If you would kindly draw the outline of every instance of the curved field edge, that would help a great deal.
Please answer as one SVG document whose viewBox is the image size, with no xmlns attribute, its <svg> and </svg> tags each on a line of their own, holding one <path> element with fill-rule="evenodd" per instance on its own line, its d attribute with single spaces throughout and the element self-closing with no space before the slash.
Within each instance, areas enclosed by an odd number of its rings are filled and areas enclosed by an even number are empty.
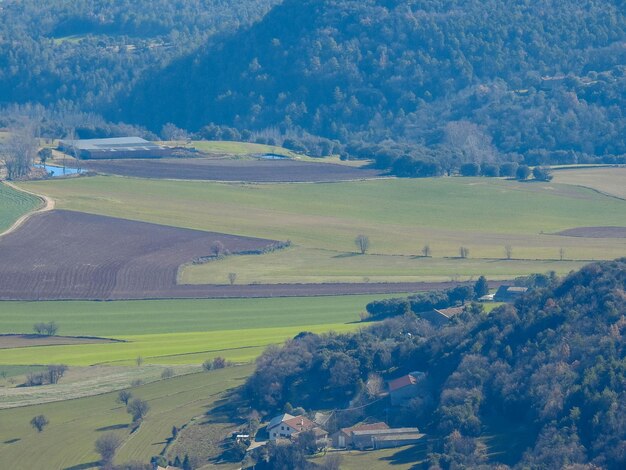
<svg viewBox="0 0 626 470">
<path fill-rule="evenodd" d="M 505 244 L 514 247 L 514 256 L 529 259 L 555 259 L 562 244 L 568 252 L 568 258 L 581 260 L 614 258 L 623 253 L 624 241 L 573 240 L 549 234 L 574 227 L 619 225 L 626 217 L 626 203 L 585 188 L 548 183 L 526 183 L 484 178 L 397 179 L 305 185 L 276 184 L 256 185 L 134 179 L 114 177 L 97 177 L 23 184 L 24 186 L 52 196 L 61 208 L 182 227 L 278 240 L 290 240 L 298 246 L 344 252 L 355 252 L 354 237 L 361 232 L 369 236 L 371 253 L 393 255 L 418 255 L 425 244 L 429 244 L 435 257 L 457 257 L 460 245 L 468 247 L 472 258 L 501 258 Z"/>
<path fill-rule="evenodd" d="M 131 435 L 129 426 L 130 419 L 123 405 L 116 402 L 117 392 L 91 397 L 0 411 L 0 468 L 67 468 L 83 465 L 97 466 L 98 457 L 94 450 L 94 443 L 98 437 L 107 432 L 114 432 L 125 440 L 118 454 L 117 462 L 136 460 L 147 461 L 162 450 L 173 426 L 181 427 L 194 417 L 202 415 L 228 390 L 239 385 L 252 370 L 253 366 L 249 365 L 172 378 L 132 388 L 133 395 L 147 401 L 151 408 L 138 430 Z M 51 422 L 42 433 L 37 433 L 29 424 L 30 418 L 43 413 Z"/>
<path fill-rule="evenodd" d="M 626 167 L 604 167 L 586 168 L 556 169 L 553 173 L 555 182 L 565 184 L 580 186 L 592 189 L 606 195 L 626 200 Z"/>
<path fill-rule="evenodd" d="M 9 231 L 14 230 L 19 223 L 35 211 L 45 206 L 46 202 L 43 198 L 26 190 L 5 182 L 0 182 L 0 237 Z"/>
</svg>

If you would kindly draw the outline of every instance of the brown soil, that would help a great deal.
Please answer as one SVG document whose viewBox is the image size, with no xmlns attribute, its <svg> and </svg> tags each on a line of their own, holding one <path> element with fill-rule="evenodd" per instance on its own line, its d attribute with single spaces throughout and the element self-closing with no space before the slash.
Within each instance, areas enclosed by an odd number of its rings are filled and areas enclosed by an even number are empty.
<svg viewBox="0 0 626 470">
<path fill-rule="evenodd" d="M 211 244 L 218 240 L 231 252 L 260 249 L 272 242 L 267 240 L 177 228 L 62 210 L 55 210 L 33 215 L 17 230 L 0 238 L 0 299 L 99 299 L 161 297 L 176 288 L 176 277 L 179 266 L 197 257 L 210 255 Z"/>
<path fill-rule="evenodd" d="M 0 238 L 0 300 L 49 300 L 72 299 L 101 300 L 183 298 L 245 298 L 364 294 L 381 294 L 404 293 L 447 288 L 458 284 L 450 282 L 303 284 L 205 285 L 177 285 L 176 280 L 179 266 L 210 253 L 211 244 L 218 240 L 232 253 L 261 249 L 270 244 L 269 240 L 178 228 L 63 210 L 54 210 L 33 215 L 19 229 Z"/>
<path fill-rule="evenodd" d="M 381 176 L 380 171 L 326 163 L 303 162 L 290 160 L 235 160 L 213 159 L 172 159 L 142 160 L 121 160 L 84 161 L 82 168 L 101 173 L 135 177 L 195 180 L 258 182 L 327 182 L 373 178 Z"/>
<path fill-rule="evenodd" d="M 69 345 L 118 342 L 117 340 L 107 339 L 108 338 L 86 337 L 56 336 L 52 336 L 13 334 L 0 335 L 0 349 L 8 349 L 25 347 L 40 346 Z"/>
<path fill-rule="evenodd" d="M 626 238 L 626 227 L 608 226 L 600 227 L 579 227 L 559 232 L 555 234 L 557 235 L 574 237 L 597 238 Z"/>
</svg>

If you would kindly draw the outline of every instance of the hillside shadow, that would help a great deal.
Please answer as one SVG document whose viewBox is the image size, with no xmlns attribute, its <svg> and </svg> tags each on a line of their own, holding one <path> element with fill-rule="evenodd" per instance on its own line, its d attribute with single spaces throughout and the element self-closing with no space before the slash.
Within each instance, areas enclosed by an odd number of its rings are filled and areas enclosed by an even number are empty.
<svg viewBox="0 0 626 470">
<path fill-rule="evenodd" d="M 409 468 L 414 469 L 421 469 L 425 468 L 425 461 L 426 457 L 425 444 L 418 444 L 406 448 L 399 451 L 390 456 L 381 458 L 378 460 L 387 462 L 389 466 L 396 465 L 405 465 L 415 463 Z"/>
</svg>

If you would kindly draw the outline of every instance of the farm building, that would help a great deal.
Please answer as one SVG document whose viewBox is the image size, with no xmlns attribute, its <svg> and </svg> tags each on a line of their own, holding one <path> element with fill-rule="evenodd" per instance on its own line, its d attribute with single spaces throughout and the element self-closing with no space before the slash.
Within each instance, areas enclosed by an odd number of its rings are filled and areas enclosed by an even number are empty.
<svg viewBox="0 0 626 470">
<path fill-rule="evenodd" d="M 172 149 L 165 147 L 138 137 L 122 137 L 118 138 L 94 139 L 59 141 L 59 149 L 68 154 L 83 159 L 119 159 L 142 158 L 158 158 L 167 157 L 172 155 Z"/>
<path fill-rule="evenodd" d="M 494 296 L 494 300 L 498 302 L 512 302 L 526 292 L 529 289 L 525 287 L 520 287 L 505 285 L 501 285 Z"/>
<path fill-rule="evenodd" d="M 391 448 L 418 443 L 425 435 L 419 432 L 419 428 L 387 428 L 389 429 L 365 430 L 359 430 L 353 431 L 352 435 L 353 447 L 360 450 L 369 449 L 376 449 Z"/>
<path fill-rule="evenodd" d="M 351 427 L 343 428 L 336 432 L 332 436 L 332 445 L 336 448 L 346 448 L 354 446 L 353 436 L 355 431 L 368 431 L 389 429 L 389 426 L 383 422 L 377 422 L 373 423 L 362 423 Z"/>
<path fill-rule="evenodd" d="M 417 315 L 433 324 L 435 326 L 442 326 L 446 324 L 455 316 L 463 312 L 465 307 L 461 306 L 462 307 L 454 307 L 443 309 L 434 309 L 427 311 L 417 313 Z"/>
<path fill-rule="evenodd" d="M 282 438 L 290 438 L 297 435 L 302 432 L 310 431 L 314 431 L 317 439 L 322 439 L 327 437 L 328 433 L 311 420 L 304 416 L 293 416 L 285 412 L 284 414 L 274 417 L 267 426 L 267 430 L 270 440 L 276 440 Z"/>
<path fill-rule="evenodd" d="M 419 395 L 423 391 L 422 383 L 426 377 L 425 373 L 416 371 L 388 382 L 388 387 L 392 405 L 400 405 L 409 400 Z"/>
</svg>

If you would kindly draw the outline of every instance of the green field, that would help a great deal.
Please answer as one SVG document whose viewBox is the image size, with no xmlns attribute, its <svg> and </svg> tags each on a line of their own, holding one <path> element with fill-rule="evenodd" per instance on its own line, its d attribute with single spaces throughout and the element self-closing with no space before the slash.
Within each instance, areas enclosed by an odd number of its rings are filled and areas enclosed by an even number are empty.
<svg viewBox="0 0 626 470">
<path fill-rule="evenodd" d="M 193 264 L 185 267 L 179 277 L 179 282 L 189 284 L 228 284 L 228 273 L 237 272 L 237 282 L 242 284 L 261 283 L 322 283 L 345 282 L 394 282 L 427 281 L 471 280 L 483 275 L 492 280 L 509 279 L 538 272 L 556 271 L 559 275 L 578 269 L 585 263 L 580 261 L 499 259 L 470 258 L 466 259 L 454 258 L 421 257 L 406 255 L 377 255 L 339 254 L 333 251 L 300 247 L 293 247 L 261 256 L 257 255 L 232 256 L 203 264 Z M 558 257 L 556 249 L 553 256 Z"/>
<path fill-rule="evenodd" d="M 621 198 L 626 200 L 626 167 L 603 167 L 599 168 L 581 168 L 557 170 L 553 172 L 555 182 L 586 187 L 591 188 L 600 192 L 606 194 Z"/>
<path fill-rule="evenodd" d="M 41 205 L 41 200 L 34 196 L 15 190 L 4 184 L 0 183 L 0 234 L 9 228 L 18 218 L 26 213 L 35 209 Z"/>
<path fill-rule="evenodd" d="M 148 401 L 151 409 L 138 430 L 131 435 L 128 426 L 130 419 L 123 406 L 115 402 L 117 393 L 112 393 L 86 398 L 0 411 L 0 467 L 26 470 L 48 468 L 61 469 L 96 468 L 98 457 L 94 450 L 94 441 L 105 432 L 117 432 L 125 441 L 118 454 L 117 462 L 136 460 L 146 462 L 163 449 L 173 425 L 181 426 L 194 417 L 202 415 L 221 397 L 224 391 L 238 385 L 251 372 L 252 366 L 243 367 L 235 367 L 210 372 L 189 375 L 132 388 L 133 395 Z M 29 424 L 30 418 L 43 413 L 51 422 L 42 433 L 37 433 Z"/>
<path fill-rule="evenodd" d="M 323 332 L 331 330 L 344 331 L 358 328 L 359 314 L 368 302 L 383 296 L 373 296 L 208 300 L 121 301 L 113 302 L 2 302 L 2 333 L 30 333 L 35 322 L 55 321 L 59 326 L 59 334 L 78 336 L 96 336 L 120 339 L 127 342 L 115 343 L 28 347 L 0 350 L 0 365 L 17 365 L 63 363 L 74 366 L 101 364 L 131 365 L 138 356 L 142 356 L 147 364 L 200 364 L 206 359 L 219 356 L 238 362 L 252 361 L 267 345 L 279 343 L 303 331 Z"/>
<path fill-rule="evenodd" d="M 626 203 L 586 188 L 550 183 L 522 183 L 497 179 L 473 178 L 399 179 L 321 184 L 227 184 L 200 182 L 160 181 L 113 177 L 97 177 L 23 184 L 26 188 L 52 196 L 61 208 L 198 229 L 292 241 L 300 250 L 292 250 L 277 261 L 281 276 L 272 276 L 277 281 L 288 282 L 293 270 L 305 260 L 312 279 L 321 274 L 328 277 L 338 274 L 348 280 L 380 276 L 385 279 L 392 275 L 447 279 L 452 273 L 462 275 L 481 271 L 474 261 L 457 260 L 452 268 L 446 258 L 457 257 L 460 245 L 469 248 L 471 258 L 485 258 L 484 269 L 498 277 L 511 274 L 511 263 L 497 266 L 491 262 L 504 257 L 504 245 L 511 245 L 514 258 L 525 260 L 556 260 L 562 247 L 567 260 L 611 259 L 622 255 L 626 250 L 626 239 L 594 239 L 557 236 L 555 232 L 581 226 L 623 225 L 626 218 Z M 425 243 L 430 245 L 435 260 L 424 263 L 411 259 L 397 272 L 394 257 L 383 259 L 372 255 L 401 255 L 409 257 L 419 255 Z M 359 233 L 367 234 L 371 242 L 370 252 L 363 260 L 349 260 L 346 256 L 355 251 L 354 238 Z M 516 263 L 513 275 L 545 270 L 544 263 Z M 251 280 L 255 276 L 253 267 L 247 266 L 241 274 Z M 311 249 L 332 251 L 324 256 L 311 256 Z M 563 264 L 557 270 L 564 272 L 577 265 Z M 271 278 L 273 273 L 265 272 L 260 280 Z M 199 274 L 200 281 L 207 274 Z"/>
</svg>

